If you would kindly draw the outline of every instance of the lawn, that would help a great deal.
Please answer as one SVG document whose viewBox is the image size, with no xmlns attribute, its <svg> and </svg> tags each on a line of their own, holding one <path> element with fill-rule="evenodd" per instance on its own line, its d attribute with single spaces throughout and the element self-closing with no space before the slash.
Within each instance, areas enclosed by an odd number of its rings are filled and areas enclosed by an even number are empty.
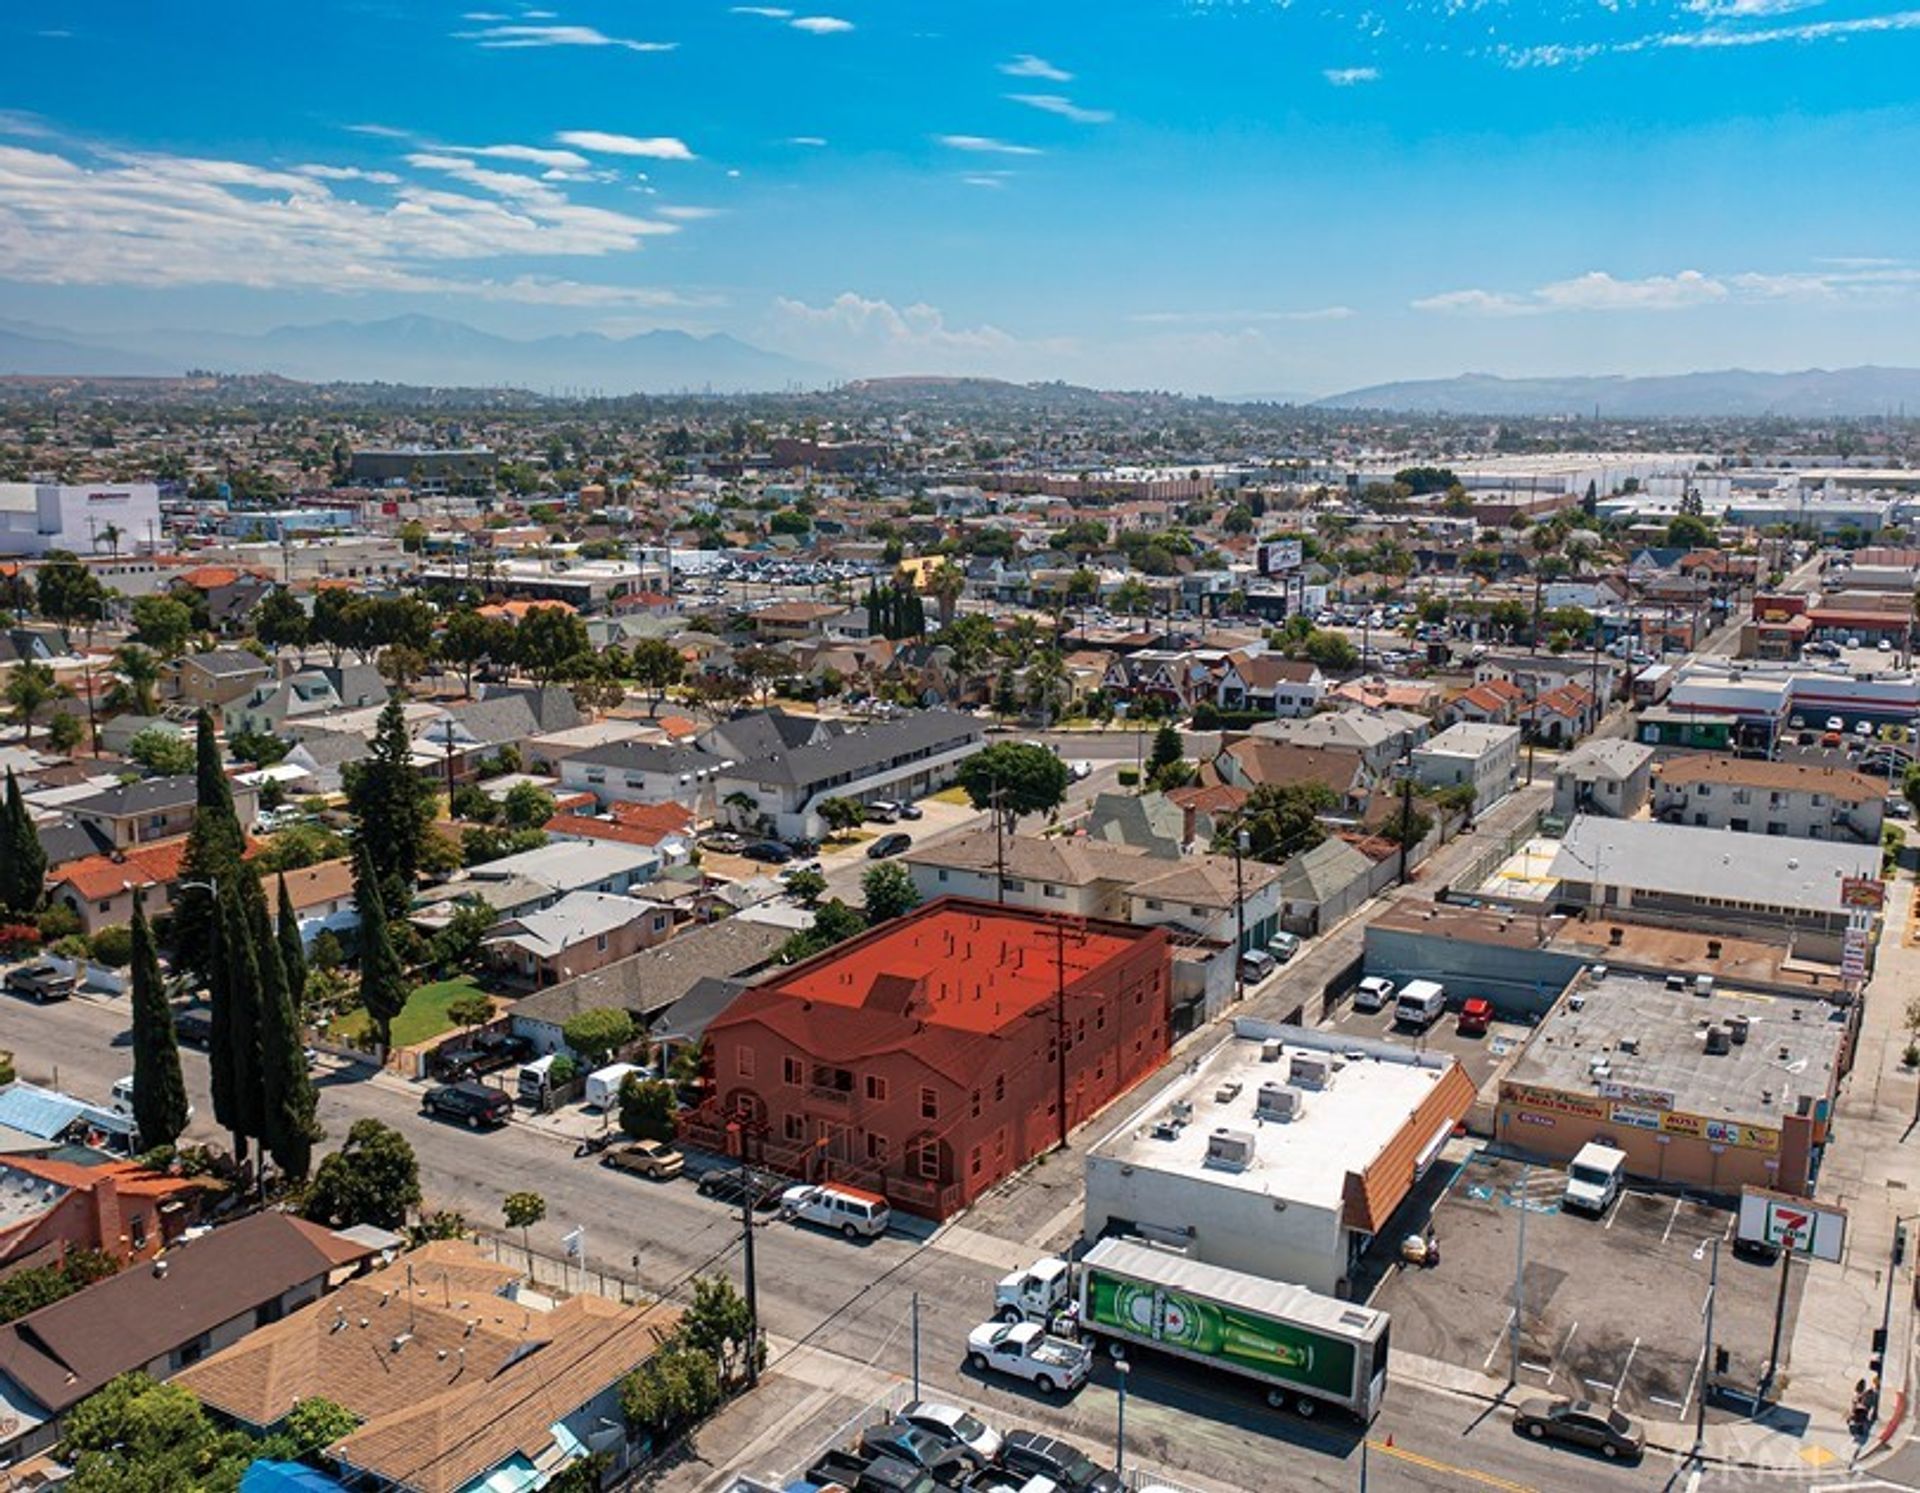
<svg viewBox="0 0 1920 1493">
<path fill-rule="evenodd" d="M 966 789 L 958 785 L 954 785 L 928 796 L 935 801 L 962 806 L 970 806 L 971 801 Z"/>
<path fill-rule="evenodd" d="M 428 1041 L 453 1029 L 454 1024 L 448 1016 L 448 1007 L 466 997 L 487 994 L 469 976 L 427 984 L 415 988 L 403 1010 L 392 1023 L 392 1038 L 394 1047 L 407 1047 Z M 336 1020 L 331 1026 L 331 1034 L 337 1037 L 365 1037 L 369 1031 L 369 1020 L 364 1010 L 356 1010 Z"/>
</svg>

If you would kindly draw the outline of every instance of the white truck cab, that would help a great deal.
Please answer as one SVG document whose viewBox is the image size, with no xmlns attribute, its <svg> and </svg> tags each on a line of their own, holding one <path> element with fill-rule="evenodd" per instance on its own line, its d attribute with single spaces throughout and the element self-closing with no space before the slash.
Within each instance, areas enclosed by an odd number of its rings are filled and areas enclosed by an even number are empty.
<svg viewBox="0 0 1920 1493">
<path fill-rule="evenodd" d="M 1047 1323 L 1073 1299 L 1072 1266 L 1058 1257 L 1046 1257 L 1023 1270 L 1008 1274 L 997 1283 L 995 1291 L 996 1314 L 1001 1321 L 1011 1323 L 1026 1321 Z"/>
<path fill-rule="evenodd" d="M 1602 1215 L 1618 1195 L 1623 1183 L 1627 1158 L 1625 1153 L 1601 1142 L 1586 1143 L 1567 1166 L 1567 1178 L 1562 1207 Z"/>
</svg>

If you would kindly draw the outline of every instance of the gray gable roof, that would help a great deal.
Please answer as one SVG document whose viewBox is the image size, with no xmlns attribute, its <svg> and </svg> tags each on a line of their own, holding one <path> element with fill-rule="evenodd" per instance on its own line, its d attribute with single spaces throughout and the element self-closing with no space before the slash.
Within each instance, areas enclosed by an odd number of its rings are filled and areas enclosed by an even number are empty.
<svg viewBox="0 0 1920 1493">
<path fill-rule="evenodd" d="M 587 718 L 574 700 L 571 691 L 563 685 L 541 686 L 483 686 L 482 703 L 514 699 L 524 702 L 530 713 L 536 729 L 533 735 L 571 729 L 585 723 Z"/>
<path fill-rule="evenodd" d="M 196 780 L 192 774 L 150 778 L 119 786 L 70 802 L 67 806 L 72 812 L 118 818 L 143 813 L 149 813 L 193 803 L 197 796 Z"/>
<path fill-rule="evenodd" d="M 109 851 L 114 847 L 104 833 L 73 819 L 62 819 L 36 825 L 36 835 L 51 868 Z"/>
<path fill-rule="evenodd" d="M 709 977 L 737 978 L 769 964 L 790 935 L 787 929 L 731 918 L 692 929 L 628 958 L 529 995 L 512 1006 L 511 1016 L 560 1026 L 586 1009 L 623 1008 L 647 1017 L 672 1005 Z"/>
<path fill-rule="evenodd" d="M 187 655 L 180 660 L 182 669 L 190 666 L 216 678 L 268 672 L 271 666 L 254 654 L 244 649 L 217 649 L 209 652 Z"/>
<path fill-rule="evenodd" d="M 777 753 L 791 751 L 827 738 L 836 732 L 836 726 L 814 717 L 801 716 L 778 710 L 767 710 L 740 716 L 717 724 L 706 733 L 701 742 L 708 750 L 740 760 L 769 757 Z"/>
<path fill-rule="evenodd" d="M 530 703 L 522 695 L 509 695 L 499 698 L 491 698 L 453 706 L 446 712 L 478 741 L 492 747 L 521 742 L 538 733 L 539 727 Z M 444 745 L 445 733 L 435 733 L 429 726 L 422 739 L 437 739 Z"/>
<path fill-rule="evenodd" d="M 788 783 L 802 785 L 857 778 L 904 758 L 929 755 L 984 738 L 982 728 L 975 718 L 941 710 L 913 713 L 892 721 L 878 722 L 796 749 L 737 762 L 733 774 L 761 783 Z"/>
</svg>

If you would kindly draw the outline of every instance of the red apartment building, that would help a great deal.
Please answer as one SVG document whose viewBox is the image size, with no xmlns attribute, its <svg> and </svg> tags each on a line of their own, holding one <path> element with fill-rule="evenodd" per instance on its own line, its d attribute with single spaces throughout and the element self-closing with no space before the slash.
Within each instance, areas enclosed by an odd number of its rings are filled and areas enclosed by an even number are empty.
<svg viewBox="0 0 1920 1493">
<path fill-rule="evenodd" d="M 1068 1127 L 1080 1124 L 1164 1062 L 1169 1049 L 1170 946 L 1164 929 L 1030 912 L 967 899 L 943 898 L 794 967 L 738 996 L 706 1029 L 713 1096 L 682 1125 L 689 1142 L 749 1157 L 791 1175 L 845 1181 L 881 1192 L 905 1211 L 942 1219 L 958 1211 L 1060 1138 L 1063 1085 Z"/>
</svg>

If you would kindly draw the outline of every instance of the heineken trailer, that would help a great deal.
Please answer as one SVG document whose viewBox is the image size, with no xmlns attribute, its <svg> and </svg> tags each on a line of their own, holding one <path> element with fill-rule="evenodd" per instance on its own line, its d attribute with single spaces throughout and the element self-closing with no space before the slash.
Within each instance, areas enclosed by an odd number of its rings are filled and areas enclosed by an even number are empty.
<svg viewBox="0 0 1920 1493">
<path fill-rule="evenodd" d="M 1385 1312 L 1198 1261 L 1119 1237 L 1096 1242 L 1079 1266 L 1078 1327 L 1083 1337 L 1106 1340 L 1116 1357 L 1125 1345 L 1137 1345 L 1248 1379 L 1265 1386 L 1269 1403 L 1309 1417 L 1325 1406 L 1337 1406 L 1368 1422 L 1378 1411 L 1386 1386 L 1390 1320 Z"/>
</svg>

